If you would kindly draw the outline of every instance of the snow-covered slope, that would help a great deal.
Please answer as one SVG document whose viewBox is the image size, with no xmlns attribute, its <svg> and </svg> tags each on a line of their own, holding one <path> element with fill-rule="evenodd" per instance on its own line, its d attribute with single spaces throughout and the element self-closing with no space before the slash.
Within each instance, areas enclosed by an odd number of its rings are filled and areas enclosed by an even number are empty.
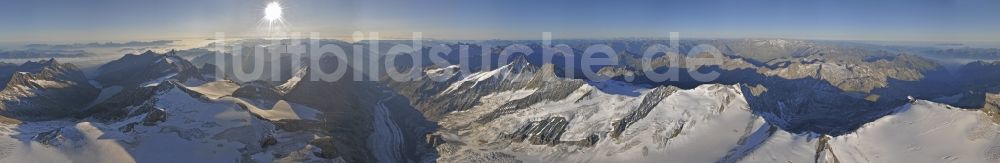
<svg viewBox="0 0 1000 163">
<path fill-rule="evenodd" d="M 964 110 L 941 104 L 920 100 L 901 108 L 900 112 L 882 118 L 863 127 L 852 134 L 835 137 L 830 140 L 830 145 L 840 161 L 845 162 L 1000 162 L 1000 125 L 991 121 L 989 117 L 982 112 L 974 110 Z"/>
<path fill-rule="evenodd" d="M 752 153 L 742 159 L 741 162 L 809 162 L 813 161 L 820 162 L 983 162 L 983 163 L 1000 161 L 1000 125 L 990 120 L 989 116 L 978 110 L 965 110 L 942 104 L 922 100 L 918 100 L 904 106 L 897 108 L 897 112 L 867 124 L 853 133 L 832 137 L 807 134 L 797 135 L 779 131 Z"/>
<path fill-rule="evenodd" d="M 677 89 L 673 88 L 648 89 L 637 87 L 621 86 L 614 89 L 638 92 L 638 96 L 607 93 L 594 86 L 606 87 L 620 83 L 596 83 L 582 86 L 563 99 L 541 102 L 484 123 L 475 123 L 471 121 L 490 113 L 505 101 L 524 98 L 535 92 L 535 90 L 524 90 L 497 93 L 483 98 L 482 104 L 467 111 L 449 114 L 439 122 L 443 128 L 437 133 L 447 142 L 437 147 L 443 156 L 438 161 L 450 162 L 519 160 L 531 162 L 545 161 L 586 162 L 630 161 L 635 162 L 661 162 L 666 159 L 682 162 L 701 162 L 718 160 L 741 145 L 742 140 L 759 132 L 771 132 L 775 129 L 750 112 L 737 87 L 721 85 L 707 85 L 691 90 L 680 90 L 660 96 L 653 94 L 660 89 Z M 542 127 L 543 132 L 529 132 L 519 136 L 519 128 L 535 129 L 542 125 L 541 121 L 550 121 L 544 125 L 561 124 L 555 127 Z M 651 107 L 644 116 L 629 116 L 645 107 Z M 613 123 L 631 123 L 625 129 L 619 128 Z M 620 136 L 612 136 L 615 130 L 622 130 Z"/>
<path fill-rule="evenodd" d="M 0 89 L 0 115 L 10 116 L 23 120 L 39 120 L 61 118 L 83 111 L 84 107 L 99 94 L 99 90 L 88 83 L 84 73 L 72 64 L 58 62 L 53 59 L 36 62 L 30 61 L 13 68 L 9 79 Z"/>
<path fill-rule="evenodd" d="M 1000 125 L 993 122 L 982 111 L 957 109 L 949 106 L 920 100 L 899 108 L 898 112 L 870 123 L 853 133 L 833 137 L 810 133 L 796 134 L 783 131 L 751 113 L 742 99 L 738 88 L 722 85 L 704 85 L 691 90 L 680 90 L 664 98 L 643 118 L 628 126 L 618 139 L 610 136 L 616 121 L 626 116 L 629 109 L 639 107 L 641 97 L 649 96 L 650 89 L 639 89 L 642 95 L 634 97 L 597 92 L 589 85 L 581 88 L 564 100 L 543 102 L 487 123 L 476 123 L 469 121 L 496 108 L 497 101 L 522 98 L 534 90 L 497 93 L 483 99 L 483 104 L 467 111 L 449 114 L 441 120 L 442 129 L 436 133 L 445 142 L 437 147 L 442 156 L 438 161 L 447 162 L 489 161 L 568 162 L 669 162 L 892 162 L 996 162 L 1000 157 Z M 511 135 L 523 128 L 531 128 L 546 120 L 551 126 L 553 117 L 566 118 L 563 126 L 542 128 L 519 137 Z M 555 141 L 545 142 L 543 138 L 554 136 Z"/>
<path fill-rule="evenodd" d="M 62 121 L 30 122 L 14 125 L 5 123 L 0 141 L 8 146 L 0 151 L 0 162 L 199 162 L 232 162 L 236 161 L 281 162 L 297 162 L 313 160 L 337 161 L 341 159 L 321 158 L 313 154 L 323 151 L 313 143 L 324 135 L 308 131 L 282 129 L 282 124 L 277 124 L 270 119 L 271 115 L 254 112 L 240 106 L 238 102 L 223 100 L 207 100 L 198 92 L 193 92 L 181 83 L 174 81 L 168 81 L 157 86 L 155 95 L 143 105 L 129 107 L 129 117 L 119 121 L 101 122 L 87 119 L 78 122 Z M 204 86 L 201 90 L 211 89 Z"/>
<path fill-rule="evenodd" d="M 751 111 L 741 86 L 709 84 L 686 90 L 670 87 L 644 88 L 620 82 L 591 82 L 572 89 L 564 96 L 552 95 L 561 90 L 550 87 L 523 87 L 490 93 L 479 98 L 476 105 L 466 110 L 447 113 L 439 120 L 440 129 L 429 136 L 429 143 L 434 144 L 441 155 L 438 162 L 499 162 L 514 161 L 537 162 L 660 162 L 671 162 L 996 162 L 1000 156 L 1000 126 L 982 111 L 958 109 L 947 105 L 917 100 L 893 110 L 891 114 L 867 124 L 856 131 L 838 137 L 808 132 L 796 134 L 782 130 Z M 477 81 L 482 76 L 472 75 L 454 84 L 459 85 Z M 576 79 L 563 79 L 548 82 L 553 84 Z M 469 86 L 448 91 L 461 91 Z M 529 100 L 540 96 L 549 98 Z"/>
</svg>

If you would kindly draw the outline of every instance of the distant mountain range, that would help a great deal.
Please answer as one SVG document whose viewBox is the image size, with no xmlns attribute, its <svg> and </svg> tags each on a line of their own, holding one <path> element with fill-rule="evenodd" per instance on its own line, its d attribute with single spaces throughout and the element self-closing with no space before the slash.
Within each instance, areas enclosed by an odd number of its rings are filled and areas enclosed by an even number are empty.
<svg viewBox="0 0 1000 163">
<path fill-rule="evenodd" d="M 31 49 L 26 50 L 16 50 L 0 51 L 0 59 L 12 59 L 27 58 L 31 59 L 38 58 L 73 58 L 88 57 L 95 56 L 95 54 L 82 50 L 47 50 Z"/>
<path fill-rule="evenodd" d="M 166 160 L 181 162 L 659 162 L 917 162 L 997 162 L 1000 155 L 1000 62 L 979 61 L 948 69 L 926 55 L 990 55 L 959 50 L 912 54 L 913 49 L 837 42 L 779 39 L 683 40 L 678 48 L 683 53 L 702 45 L 713 45 L 723 54 L 720 65 L 679 65 L 667 62 L 663 54 L 651 59 L 657 69 L 682 69 L 679 81 L 654 81 L 640 65 L 643 49 L 654 44 L 668 44 L 662 40 L 585 40 L 561 41 L 571 47 L 570 53 L 556 55 L 548 62 L 542 58 L 543 47 L 535 42 L 505 41 L 433 44 L 457 49 L 466 45 L 473 54 L 464 59 L 455 52 L 444 54 L 425 54 L 423 62 L 415 63 L 402 59 L 390 66 L 403 69 L 422 64 L 421 78 L 411 81 L 392 81 L 386 72 L 353 61 L 385 61 L 387 55 L 363 53 L 335 59 L 331 56 L 316 58 L 247 51 L 241 54 L 219 53 L 202 49 L 128 54 L 102 65 L 89 77 L 73 65 L 52 59 L 20 64 L 0 64 L 0 78 L 4 85 L 0 98 L 0 162 L 154 162 Z M 619 63 L 597 67 L 571 67 L 565 62 L 579 62 L 586 46 L 597 43 L 617 49 Z M 262 56 L 265 73 L 255 78 L 242 78 L 233 74 L 232 63 L 254 63 L 254 56 Z M 328 72 L 346 62 L 345 78 L 335 81 L 315 81 L 315 71 Z M 721 73 L 717 80 L 698 81 L 688 75 L 692 71 Z M 502 47 L 519 42 L 532 53 L 501 54 Z M 356 46 L 371 50 L 364 42 L 327 41 L 322 43 L 341 45 L 350 53 Z M 587 68 L 610 80 L 587 79 L 579 74 Z M 324 63 L 319 67 L 292 67 L 291 61 Z M 438 55 L 451 64 L 442 65 L 431 62 L 430 55 Z M 488 63 L 458 64 L 463 59 L 478 61 L 489 57 Z M 388 41 L 379 45 L 381 49 L 405 42 Z M 473 71 L 469 74 L 459 73 L 464 69 Z M 215 65 L 218 58 L 225 64 Z"/>
<path fill-rule="evenodd" d="M 98 42 L 88 43 L 61 44 L 29 44 L 24 46 L 25 48 L 48 49 L 69 49 L 92 48 L 112 48 L 131 47 L 154 46 L 161 46 L 168 45 L 178 40 L 156 40 L 154 41 L 134 41 L 118 43 L 119 42 L 106 42 L 102 43 Z"/>
</svg>

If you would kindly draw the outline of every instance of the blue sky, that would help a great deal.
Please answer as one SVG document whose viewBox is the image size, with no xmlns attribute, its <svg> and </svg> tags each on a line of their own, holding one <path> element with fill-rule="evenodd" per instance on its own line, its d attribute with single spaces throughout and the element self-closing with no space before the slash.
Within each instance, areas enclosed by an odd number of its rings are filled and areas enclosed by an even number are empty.
<svg viewBox="0 0 1000 163">
<path fill-rule="evenodd" d="M 418 1 L 392 0 L 351 1 L 347 0 L 280 0 L 285 9 L 284 17 L 294 32 L 321 32 L 324 37 L 346 37 L 354 31 L 370 31 L 382 33 L 383 37 L 408 37 L 411 32 L 422 32 L 425 38 L 448 39 L 540 39 L 542 32 L 552 32 L 558 38 L 664 37 L 670 32 L 680 32 L 682 37 L 705 38 L 784 38 L 853 40 L 938 41 L 1000 41 L 1000 1 L 990 0 L 828 0 L 807 1 L 799 0 L 724 0 L 678 1 L 656 0 L 619 1 L 557 0 L 552 1 L 522 0 L 489 1 L 431 0 Z M 57 41 L 93 41 L 210 38 L 216 32 L 238 35 L 252 31 L 263 15 L 263 7 L 271 0 L 185 0 L 165 1 L 143 0 L 31 0 L 0 2 L 0 41 Z"/>
</svg>

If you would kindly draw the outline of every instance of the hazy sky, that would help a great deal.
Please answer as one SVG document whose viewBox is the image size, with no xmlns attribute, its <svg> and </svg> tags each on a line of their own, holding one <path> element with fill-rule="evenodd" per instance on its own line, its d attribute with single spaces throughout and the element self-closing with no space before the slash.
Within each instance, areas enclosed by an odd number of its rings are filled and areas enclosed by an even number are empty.
<svg viewBox="0 0 1000 163">
<path fill-rule="evenodd" d="M 735 38 L 754 37 L 855 40 L 964 41 L 1000 41 L 1000 1 L 991 0 L 720 0 L 666 1 L 662 0 L 628 1 L 600 1 L 562 0 L 538 2 L 541 0 L 432 0 L 426 1 L 392 0 L 279 0 L 285 9 L 284 16 L 294 32 L 320 32 L 327 37 L 349 36 L 353 31 L 381 32 L 384 37 L 408 37 L 411 32 L 423 32 L 424 38 L 451 39 L 541 39 L 541 32 L 552 32 L 558 38 L 666 37 L 669 32 L 680 32 L 682 37 L 719 38 Z M 26 0 L 0 2 L 0 41 L 93 41 L 210 38 L 216 32 L 225 32 L 230 35 L 243 35 L 254 32 L 263 14 L 263 7 L 272 0 Z"/>
</svg>

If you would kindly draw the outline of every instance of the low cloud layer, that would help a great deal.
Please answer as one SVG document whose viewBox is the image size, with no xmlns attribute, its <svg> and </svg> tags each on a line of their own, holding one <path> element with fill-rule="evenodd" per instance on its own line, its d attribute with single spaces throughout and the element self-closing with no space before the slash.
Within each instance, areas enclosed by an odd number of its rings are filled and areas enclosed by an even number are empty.
<svg viewBox="0 0 1000 163">
<path fill-rule="evenodd" d="M 162 46 L 172 44 L 178 40 L 156 40 L 154 41 L 131 41 L 122 43 L 110 42 L 101 43 L 97 42 L 89 43 L 60 44 L 30 44 L 24 46 L 27 48 L 38 48 L 61 49 L 65 49 L 88 48 L 110 48 L 133 47 L 156 46 Z"/>
</svg>

